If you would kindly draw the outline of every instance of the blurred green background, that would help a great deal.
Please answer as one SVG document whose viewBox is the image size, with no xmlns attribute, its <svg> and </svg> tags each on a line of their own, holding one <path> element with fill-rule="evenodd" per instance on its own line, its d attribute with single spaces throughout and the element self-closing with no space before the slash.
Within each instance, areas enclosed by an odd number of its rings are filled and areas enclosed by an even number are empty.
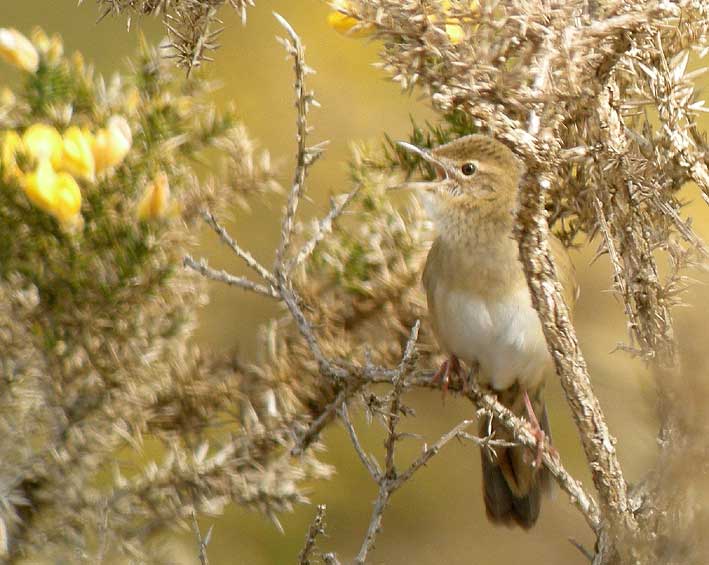
<svg viewBox="0 0 709 565">
<path fill-rule="evenodd" d="M 216 104 L 234 103 L 250 132 L 280 165 L 282 184 L 290 183 L 295 140 L 291 63 L 273 37 L 281 32 L 270 11 L 278 11 L 296 28 L 306 45 L 308 63 L 318 71 L 309 81 L 323 107 L 312 112 L 313 140 L 332 140 L 326 156 L 312 169 L 308 189 L 312 200 L 302 207 L 303 218 L 325 210 L 327 195 L 346 190 L 348 147 L 353 140 L 379 140 L 385 132 L 396 139 L 407 136 L 410 114 L 420 120 L 433 116 L 425 101 L 404 94 L 372 65 L 376 60 L 377 44 L 341 37 L 324 23 L 329 8 L 317 0 L 259 0 L 242 28 L 235 14 L 223 10 L 225 31 L 207 75 L 223 84 L 214 96 Z M 539 523 L 531 532 L 491 527 L 485 519 L 480 489 L 479 455 L 472 445 L 452 444 L 392 499 L 370 563 L 458 564 L 511 563 L 580 564 L 586 561 L 568 540 L 572 538 L 590 547 L 593 542 L 582 519 L 560 492 L 545 502 Z M 596 388 L 614 434 L 618 437 L 621 461 L 631 482 L 640 477 L 651 462 L 655 448 L 654 394 L 652 381 L 645 369 L 621 353 L 610 354 L 618 342 L 627 339 L 622 307 L 609 291 L 610 272 L 604 259 L 591 264 L 595 244 L 573 255 L 583 289 L 575 319 Z M 97 24 L 96 3 L 87 1 L 77 8 L 75 0 L 5 0 L 0 17 L 0 27 L 15 27 L 27 34 L 35 25 L 64 36 L 66 51 L 80 50 L 103 74 L 110 75 L 136 50 L 139 32 L 155 43 L 164 33 L 158 20 L 134 20 L 129 34 L 124 18 L 108 18 Z M 338 470 L 332 480 L 311 485 L 311 502 L 328 504 L 327 535 L 319 540 L 322 550 L 336 551 L 344 563 L 352 559 L 365 533 L 375 493 L 374 485 L 354 454 L 342 429 L 334 426 L 325 435 L 327 451 L 322 457 Z M 266 517 L 231 506 L 223 517 L 201 520 L 202 529 L 214 526 L 209 552 L 211 565 L 295 563 L 315 507 L 305 505 L 280 518 L 286 533 L 281 534 Z M 204 310 L 198 335 L 201 345 L 218 349 L 237 347 L 242 358 L 253 361 L 257 327 L 278 311 L 272 302 L 223 286 L 211 286 L 211 304 Z M 242 244 L 269 265 L 279 229 L 280 199 L 265 203 L 255 203 L 250 212 L 237 211 L 237 221 L 230 227 Z M 472 412 L 469 404 L 449 397 L 443 405 L 438 394 L 423 394 L 409 398 L 419 415 L 410 427 L 431 441 Z M 549 404 L 555 443 L 571 473 L 591 484 L 570 416 L 554 379 L 550 379 Z M 690 364 L 699 370 L 704 366 L 702 328 L 704 305 L 709 297 L 704 273 L 690 273 L 697 281 L 687 295 L 687 303 L 696 306 L 677 311 L 679 336 L 695 354 Z M 191 533 L 168 538 L 174 562 L 197 563 L 196 541 Z M 700 235 L 709 236 L 709 216 L 694 187 L 687 187 L 688 210 Z M 242 269 L 205 232 L 202 252 L 218 265 L 239 273 Z M 369 450 L 381 453 L 381 429 L 357 421 Z M 0 82 L 15 78 L 2 68 Z M 417 454 L 413 442 L 407 454 Z"/>
</svg>

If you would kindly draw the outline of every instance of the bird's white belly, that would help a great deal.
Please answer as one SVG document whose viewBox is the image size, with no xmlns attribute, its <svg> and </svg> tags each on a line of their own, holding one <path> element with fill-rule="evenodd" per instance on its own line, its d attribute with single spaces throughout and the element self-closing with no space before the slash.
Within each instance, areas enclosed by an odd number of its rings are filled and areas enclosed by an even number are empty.
<svg viewBox="0 0 709 565">
<path fill-rule="evenodd" d="M 480 367 L 480 379 L 497 390 L 503 390 L 518 382 L 524 388 L 531 388 L 540 383 L 545 369 L 550 365 L 551 361 L 537 313 L 532 306 L 528 290 L 524 288 L 497 301 L 482 298 L 468 292 L 448 290 L 439 286 L 435 295 L 438 331 L 442 347 L 469 364 L 477 362 Z"/>
</svg>

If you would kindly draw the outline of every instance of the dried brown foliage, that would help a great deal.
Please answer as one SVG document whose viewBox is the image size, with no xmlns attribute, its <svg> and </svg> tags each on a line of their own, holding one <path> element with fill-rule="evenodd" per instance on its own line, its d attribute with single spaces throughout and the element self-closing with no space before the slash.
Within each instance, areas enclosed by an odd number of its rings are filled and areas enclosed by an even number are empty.
<svg viewBox="0 0 709 565">
<path fill-rule="evenodd" d="M 168 35 L 172 52 L 170 57 L 174 58 L 177 64 L 189 73 L 206 61 L 211 61 L 211 52 L 218 48 L 218 37 L 223 30 L 220 15 L 221 9 L 228 5 L 240 15 L 243 25 L 246 21 L 248 7 L 254 6 L 254 0 L 96 0 L 100 11 L 100 19 L 110 16 L 126 15 L 129 29 L 133 18 L 147 16 L 161 17 Z"/>
</svg>

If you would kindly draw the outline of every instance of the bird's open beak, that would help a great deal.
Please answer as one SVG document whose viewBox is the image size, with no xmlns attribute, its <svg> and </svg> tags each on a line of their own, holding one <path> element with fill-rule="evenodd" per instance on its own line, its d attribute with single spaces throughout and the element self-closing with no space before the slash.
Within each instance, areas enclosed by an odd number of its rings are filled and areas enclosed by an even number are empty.
<svg viewBox="0 0 709 565">
<path fill-rule="evenodd" d="M 406 182 L 390 188 L 393 189 L 402 189 L 400 188 L 414 189 L 420 191 L 433 192 L 441 189 L 441 180 L 448 178 L 445 167 L 440 161 L 433 156 L 429 150 L 421 148 L 407 142 L 402 141 L 398 141 L 397 144 L 404 149 L 417 155 L 428 162 L 434 165 L 441 178 L 435 181 L 426 181 Z"/>
<path fill-rule="evenodd" d="M 414 145 L 404 141 L 398 141 L 397 145 L 410 152 L 414 153 L 418 155 L 424 159 L 430 162 L 436 162 L 435 158 L 432 156 L 430 151 L 426 149 L 420 148 Z"/>
<path fill-rule="evenodd" d="M 397 144 L 404 149 L 419 156 L 426 161 L 432 164 L 441 175 L 445 178 L 448 177 L 445 164 L 435 157 L 433 155 L 430 150 L 418 147 L 407 142 L 402 141 L 398 141 Z"/>
</svg>

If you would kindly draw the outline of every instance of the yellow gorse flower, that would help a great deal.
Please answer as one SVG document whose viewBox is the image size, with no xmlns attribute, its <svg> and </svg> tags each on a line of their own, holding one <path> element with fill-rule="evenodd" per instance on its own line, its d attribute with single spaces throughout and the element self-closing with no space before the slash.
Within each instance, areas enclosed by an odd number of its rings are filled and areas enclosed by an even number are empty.
<svg viewBox="0 0 709 565">
<path fill-rule="evenodd" d="M 26 175 L 22 179 L 22 187 L 27 197 L 34 205 L 53 216 L 65 227 L 71 227 L 80 222 L 81 194 L 77 181 L 69 174 L 64 172 L 56 173 L 48 159 L 41 159 L 35 171 Z"/>
<path fill-rule="evenodd" d="M 23 146 L 29 155 L 39 161 L 44 160 L 50 160 L 53 162 L 60 160 L 63 150 L 63 142 L 61 134 L 53 127 L 43 124 L 34 124 L 26 129 L 22 137 Z"/>
<path fill-rule="evenodd" d="M 370 25 L 360 26 L 356 31 L 352 31 L 361 23 L 355 18 L 345 14 L 337 10 L 349 10 L 351 3 L 347 0 L 334 0 L 330 5 L 335 9 L 327 15 L 327 21 L 328 25 L 339 33 L 353 37 L 364 37 L 372 34 L 373 30 Z"/>
<path fill-rule="evenodd" d="M 163 172 L 159 172 L 152 181 L 146 188 L 137 208 L 137 218 L 143 221 L 148 221 L 162 218 L 168 213 L 170 206 L 170 189 L 167 175 Z"/>
<path fill-rule="evenodd" d="M 452 44 L 457 44 L 464 40 L 466 36 L 465 30 L 459 23 L 459 18 L 447 18 L 444 26 L 445 32 Z M 440 6 L 444 14 L 448 15 L 452 8 L 452 2 L 449 0 L 440 0 Z M 479 2 L 475 0 L 468 4 L 470 11 L 475 12 L 479 10 Z M 439 20 L 436 15 L 432 15 L 428 17 L 429 22 L 435 23 Z"/>
<path fill-rule="evenodd" d="M 90 147 L 90 143 L 83 132 L 75 127 L 69 128 L 65 133 L 64 137 L 54 128 L 45 124 L 34 124 L 26 129 L 22 137 L 15 131 L 9 131 L 4 134 L 0 148 L 0 159 L 4 181 L 17 180 L 28 199 L 33 205 L 55 217 L 64 228 L 73 228 L 81 223 L 81 192 L 76 180 L 68 171 L 88 178 L 93 166 L 93 158 Z M 22 154 L 30 159 L 27 163 L 34 167 L 32 171 L 25 173 L 18 164 L 17 154 Z M 89 165 L 85 162 L 87 153 L 90 160 Z M 64 169 L 57 173 L 58 168 Z"/>
<path fill-rule="evenodd" d="M 330 5 L 335 9 L 328 14 L 327 21 L 329 26 L 341 33 L 353 37 L 362 37 L 370 35 L 374 32 L 371 25 L 366 25 L 360 26 L 359 20 L 342 12 L 350 9 L 352 3 L 347 0 L 333 0 Z M 452 44 L 457 44 L 464 40 L 466 36 L 465 31 L 457 18 L 449 18 L 444 25 L 445 32 Z M 452 8 L 452 4 L 451 0 L 440 0 L 439 4 L 444 13 L 448 14 Z M 472 13 L 479 9 L 479 2 L 475 0 L 468 4 Z M 439 18 L 435 15 L 429 15 L 428 20 L 432 23 L 436 23 Z"/>
<path fill-rule="evenodd" d="M 15 131 L 7 131 L 0 140 L 0 162 L 5 183 L 16 178 L 31 203 L 55 217 L 63 227 L 74 228 L 81 223 L 81 193 L 76 177 L 94 181 L 96 172 L 117 165 L 125 158 L 132 144 L 132 138 L 128 122 L 122 116 L 114 116 L 108 120 L 106 128 L 99 130 L 95 136 L 89 131 L 72 125 L 62 135 L 54 127 L 40 123 L 34 124 L 27 128 L 21 136 Z M 163 215 L 170 189 L 159 185 L 155 191 L 148 216 Z M 26 164 L 18 163 L 18 153 L 27 157 Z M 21 170 L 20 166 L 30 165 L 35 168 L 28 172 Z M 168 185 L 166 176 L 163 184 Z"/>
<path fill-rule="evenodd" d="M 84 178 L 88 180 L 93 180 L 95 176 L 95 164 L 94 155 L 92 150 L 93 136 L 87 131 L 73 126 L 64 131 L 61 156 L 62 157 L 52 162 L 58 170 L 64 170 L 78 177 Z"/>
<path fill-rule="evenodd" d="M 16 30 L 11 28 L 0 28 L 0 57 L 11 64 L 25 71 L 33 73 L 38 69 L 39 63 L 39 55 L 37 50 L 31 42 L 22 34 Z"/>
<path fill-rule="evenodd" d="M 132 145 L 132 136 L 129 124 L 125 118 L 121 116 L 113 116 L 108 120 L 107 127 L 100 130 L 96 133 L 92 143 L 92 150 L 95 163 L 95 171 L 99 173 L 107 169 L 115 166 L 121 163 L 128 153 Z"/>
<path fill-rule="evenodd" d="M 445 27 L 446 34 L 453 45 L 460 43 L 465 37 L 465 33 L 463 29 L 460 25 L 456 24 L 446 24 Z"/>
</svg>

